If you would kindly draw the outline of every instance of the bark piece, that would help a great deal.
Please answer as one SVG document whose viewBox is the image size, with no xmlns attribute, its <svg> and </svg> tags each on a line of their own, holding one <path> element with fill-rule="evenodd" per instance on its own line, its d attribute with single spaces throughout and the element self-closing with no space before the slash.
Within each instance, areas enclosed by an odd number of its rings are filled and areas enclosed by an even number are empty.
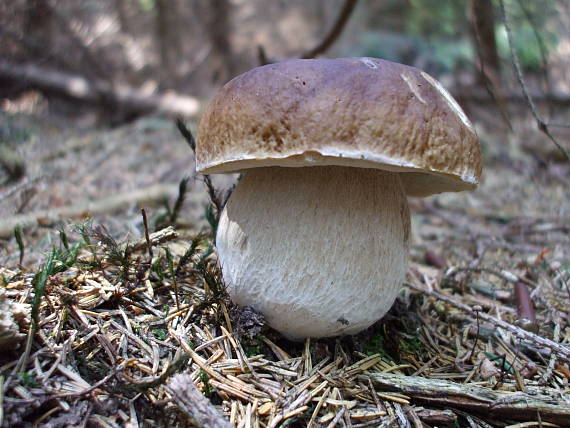
<svg viewBox="0 0 570 428">
<path fill-rule="evenodd" d="M 431 379 L 415 376 L 406 376 L 382 373 L 372 373 L 372 374 L 358 376 L 366 381 L 371 379 L 375 387 L 399 392 L 408 395 L 416 401 L 432 405 L 438 405 L 477 412 L 491 418 L 502 420 L 514 420 L 523 421 L 536 420 L 538 413 L 542 421 L 566 425 L 570 419 L 570 405 L 566 405 L 547 395 L 543 394 L 539 388 L 532 388 L 532 394 L 494 390 L 477 386 L 459 384 L 445 380 Z"/>
<path fill-rule="evenodd" d="M 185 374 L 181 374 L 174 377 L 169 384 L 166 389 L 173 397 L 173 402 L 184 414 L 190 418 L 193 423 L 202 428 L 233 428 L 233 425 L 222 417 L 207 398 L 199 391 L 192 381 L 191 376 Z"/>
</svg>

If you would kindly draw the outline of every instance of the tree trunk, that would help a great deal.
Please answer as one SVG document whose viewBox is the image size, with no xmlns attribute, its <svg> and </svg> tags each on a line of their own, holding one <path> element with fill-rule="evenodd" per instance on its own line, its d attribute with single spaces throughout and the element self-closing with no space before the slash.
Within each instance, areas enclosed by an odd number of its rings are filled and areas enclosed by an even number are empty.
<svg viewBox="0 0 570 428">
<path fill-rule="evenodd" d="M 128 0 L 116 0 L 116 11 L 119 21 L 122 33 L 131 34 L 131 23 L 129 9 Z"/>
<path fill-rule="evenodd" d="M 504 90 L 501 81 L 501 72 L 500 61 L 495 34 L 495 17 L 493 7 L 492 0 L 469 0 L 469 12 L 471 24 L 473 44 L 479 58 L 478 83 L 485 88 L 493 99 L 504 121 L 512 128 L 509 112 Z"/>
<path fill-rule="evenodd" d="M 181 52 L 181 40 L 179 36 L 180 26 L 179 17 L 178 2 L 174 0 L 156 0 L 156 25 L 157 37 L 161 61 L 161 82 L 168 87 L 176 87 L 178 75 L 177 66 Z"/>
<path fill-rule="evenodd" d="M 495 19 L 493 7 L 491 0 L 469 0 L 469 13 L 471 22 L 473 43 L 480 61 L 480 83 L 487 84 L 486 80 L 490 81 L 493 86 L 497 87 L 500 83 L 500 62 L 495 34 Z"/>
<path fill-rule="evenodd" d="M 39 43 L 46 48 L 50 48 L 53 34 L 54 25 L 52 9 L 48 3 L 48 0 L 27 0 L 26 6 L 27 8 L 27 14 L 25 24 L 25 33 L 31 38 L 34 43 Z"/>
<path fill-rule="evenodd" d="M 237 71 L 236 62 L 231 41 L 232 29 L 232 10 L 231 3 L 227 0 L 202 0 L 201 5 L 201 9 L 205 16 L 204 22 L 206 26 L 205 30 L 212 47 L 213 69 L 212 77 L 215 82 L 225 82 L 234 77 Z"/>
</svg>

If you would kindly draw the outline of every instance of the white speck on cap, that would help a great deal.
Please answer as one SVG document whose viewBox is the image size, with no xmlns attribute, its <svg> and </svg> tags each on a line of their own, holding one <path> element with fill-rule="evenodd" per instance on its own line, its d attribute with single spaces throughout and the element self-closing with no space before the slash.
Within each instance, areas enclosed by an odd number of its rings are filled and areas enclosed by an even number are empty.
<svg viewBox="0 0 570 428">
<path fill-rule="evenodd" d="M 364 64 L 370 68 L 375 69 L 379 68 L 378 67 L 370 58 L 360 58 L 360 61 Z"/>
<path fill-rule="evenodd" d="M 412 75 L 406 75 L 405 73 L 399 74 L 406 83 L 410 89 L 413 94 L 424 104 L 426 104 L 426 102 L 422 97 L 418 89 L 417 85 L 418 85 L 416 80 L 415 79 Z"/>
</svg>

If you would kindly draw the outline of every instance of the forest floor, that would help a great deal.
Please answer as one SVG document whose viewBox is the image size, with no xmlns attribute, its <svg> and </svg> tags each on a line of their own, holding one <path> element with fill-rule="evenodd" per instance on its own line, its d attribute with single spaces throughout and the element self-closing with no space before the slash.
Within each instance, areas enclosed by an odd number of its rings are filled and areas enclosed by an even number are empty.
<svg viewBox="0 0 570 428">
<path fill-rule="evenodd" d="M 78 130 L 50 117 L 0 113 L 3 137 L 25 161 L 25 176 L 0 188 L 0 327 L 7 331 L 0 359 L 0 426 L 185 426 L 192 411 L 187 389 L 196 384 L 218 412 L 237 426 L 482 426 L 570 426 L 570 167 L 524 112 L 514 116 L 510 132 L 490 107 L 472 106 L 467 111 L 474 121 L 483 146 L 485 169 L 480 187 L 475 191 L 410 200 L 413 226 L 411 261 L 406 283 L 394 307 L 385 318 L 358 336 L 293 343 L 271 330 L 256 313 L 234 307 L 227 299 L 212 250 L 211 227 L 217 214 L 201 177 L 194 174 L 192 152 L 170 119 L 144 118 L 118 128 Z M 515 301 L 515 290 L 529 290 L 537 322 L 525 323 Z M 147 246 L 141 208 L 146 210 L 151 251 Z M 216 189 L 229 188 L 231 178 L 215 178 Z M 557 135 L 567 145 L 570 132 L 560 129 Z M 189 176 L 185 190 L 178 185 Z"/>
</svg>

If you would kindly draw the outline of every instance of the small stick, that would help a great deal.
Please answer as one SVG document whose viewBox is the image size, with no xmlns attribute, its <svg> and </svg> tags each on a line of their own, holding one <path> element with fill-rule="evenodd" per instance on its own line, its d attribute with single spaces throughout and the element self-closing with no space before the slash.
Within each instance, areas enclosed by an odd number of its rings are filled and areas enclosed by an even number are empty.
<svg viewBox="0 0 570 428">
<path fill-rule="evenodd" d="M 143 220 L 144 230 L 145 234 L 145 238 L 149 255 L 149 263 L 152 263 L 153 255 L 152 247 L 152 243 L 150 239 L 148 224 L 148 221 L 145 209 L 141 207 L 141 212 Z"/>
<path fill-rule="evenodd" d="M 172 278 L 172 282 L 175 294 L 175 299 L 177 310 L 177 312 L 180 312 L 180 307 L 179 290 L 175 272 L 173 258 L 170 249 L 167 247 L 165 247 L 165 253 L 167 261 L 170 274 Z"/>
<path fill-rule="evenodd" d="M 437 254 L 432 251 L 428 249 L 428 250 L 425 251 L 425 261 L 428 265 L 433 266 L 439 269 L 445 269 L 448 267 L 447 264 L 443 258 Z"/>
<path fill-rule="evenodd" d="M 211 204 L 215 207 L 216 211 L 215 215 L 216 219 L 216 226 L 222 211 L 224 207 L 224 201 L 221 200 L 208 174 L 202 174 L 205 183 L 207 188 Z M 190 130 L 186 127 L 184 123 L 181 119 L 177 119 L 176 123 L 177 127 L 185 140 L 188 144 L 192 150 L 195 155 L 196 152 L 196 141 Z"/>
<path fill-rule="evenodd" d="M 545 385 L 547 384 L 552 376 L 556 362 L 557 358 L 556 359 L 556 354 L 552 353 L 549 360 L 546 370 L 542 376 L 539 381 L 540 384 Z M 560 339 L 560 324 L 556 322 L 554 330 L 553 338 L 557 343 Z"/>
<path fill-rule="evenodd" d="M 334 428 L 338 423 L 343 416 L 346 410 L 346 406 L 345 408 L 343 405 L 334 418 L 329 424 L 327 427 L 328 428 Z"/>
<path fill-rule="evenodd" d="M 94 391 L 100 387 L 112 378 L 117 375 L 120 371 L 124 370 L 126 364 L 122 364 L 119 366 L 106 376 L 91 386 L 83 390 L 76 392 L 57 394 L 51 397 L 51 399 L 58 399 L 75 398 L 87 395 Z"/>
<path fill-rule="evenodd" d="M 475 351 L 479 336 L 480 329 L 479 316 L 479 312 L 482 311 L 482 307 L 479 305 L 472 307 L 476 314 L 476 324 L 477 326 L 476 335 L 470 354 L 468 359 L 472 361 L 473 357 Z"/>
<path fill-rule="evenodd" d="M 178 234 L 172 226 L 169 226 L 165 228 L 150 234 L 148 238 L 152 246 L 157 246 L 169 241 L 173 240 L 178 238 Z M 149 246 L 148 245 L 148 241 L 145 239 L 139 239 L 137 241 L 119 245 L 120 251 L 124 251 L 127 245 L 128 245 L 131 251 L 137 251 Z"/>
<path fill-rule="evenodd" d="M 514 282 L 514 291 L 517 308 L 517 314 L 518 316 L 517 325 L 526 330 L 536 333 L 538 332 L 538 327 L 533 306 L 527 284 L 520 281 Z"/>
</svg>

